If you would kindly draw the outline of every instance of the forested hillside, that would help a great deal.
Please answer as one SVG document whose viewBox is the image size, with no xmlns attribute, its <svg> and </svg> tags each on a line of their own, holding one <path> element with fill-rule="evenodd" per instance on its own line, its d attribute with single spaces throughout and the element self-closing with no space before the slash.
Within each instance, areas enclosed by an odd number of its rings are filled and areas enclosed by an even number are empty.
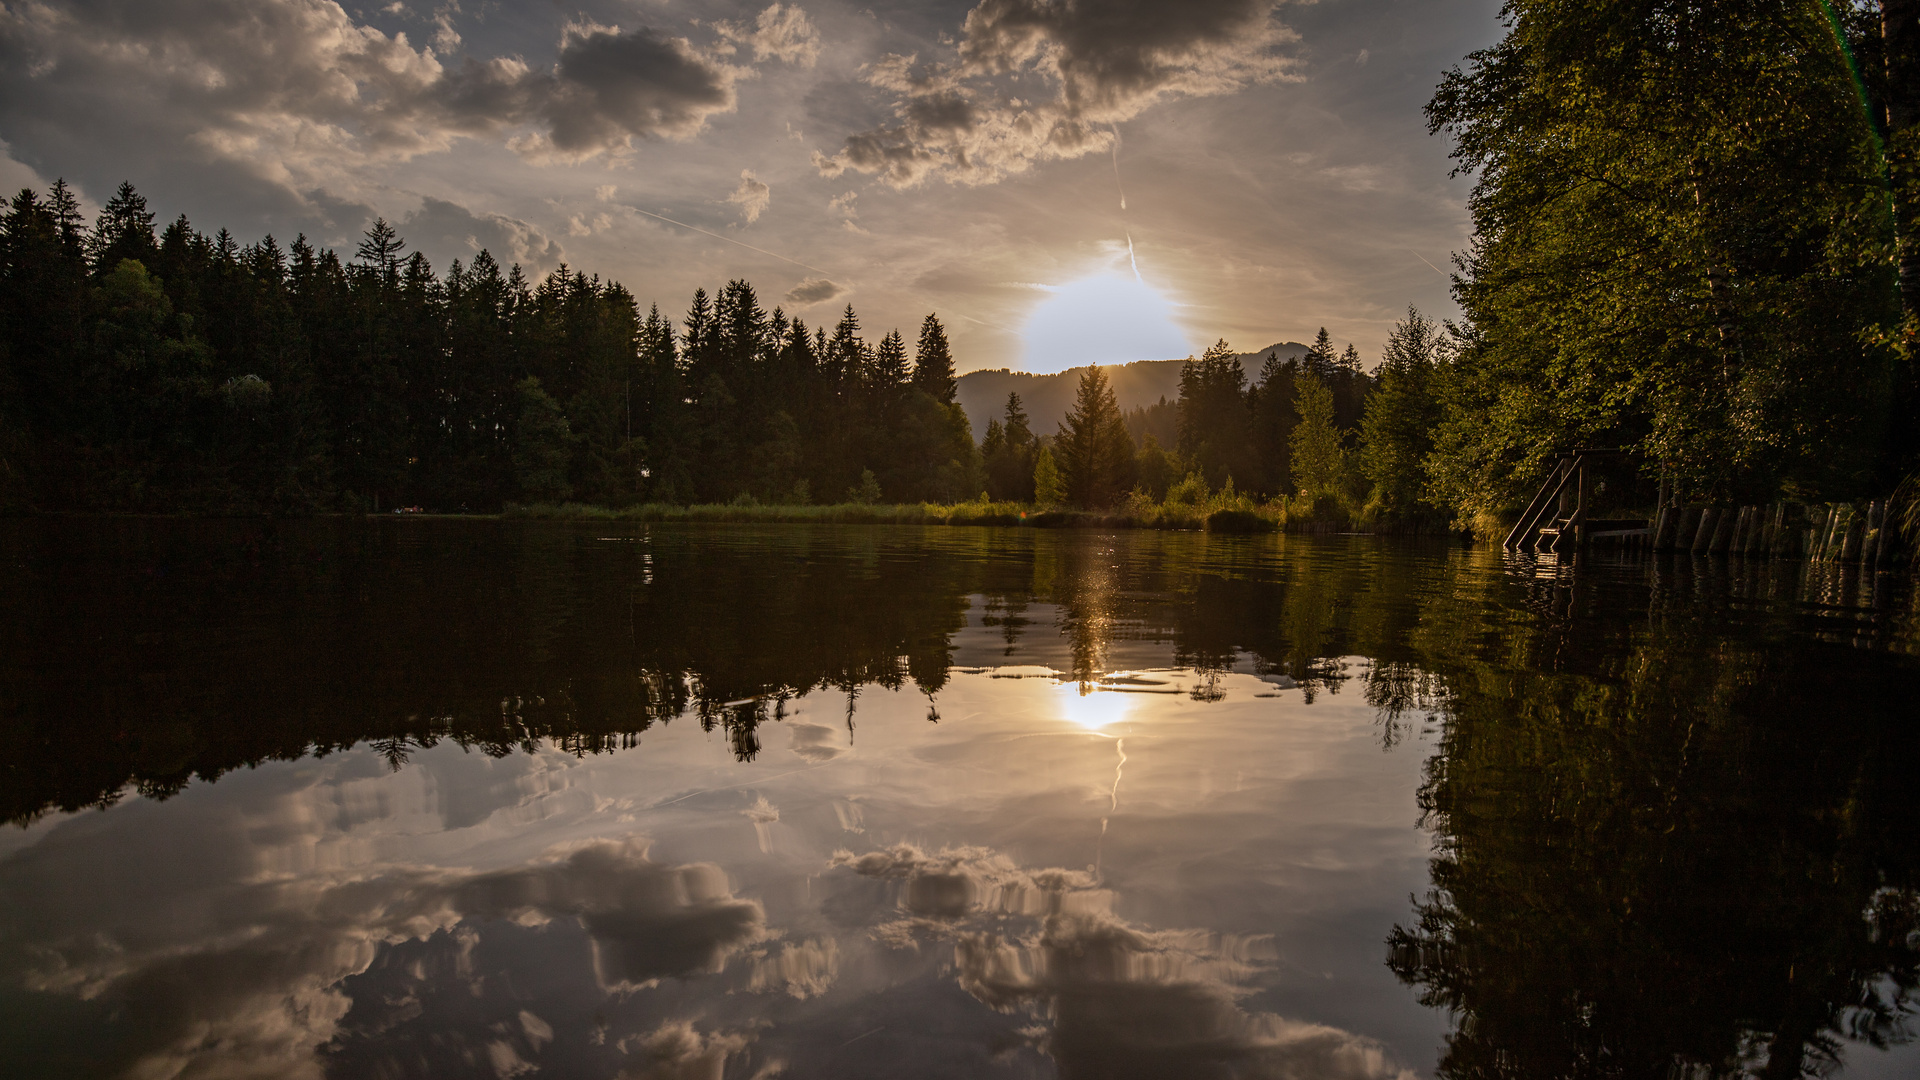
<svg viewBox="0 0 1920 1080">
<path fill-rule="evenodd" d="M 969 371 L 959 377 L 956 399 L 968 412 L 976 441 L 983 438 L 988 417 L 998 412 L 1009 393 L 1018 393 L 1030 413 L 1048 430 L 1071 409 L 1081 369 L 1045 374 L 999 368 Z M 1122 412 L 1153 407 L 1162 397 L 1171 403 L 1179 397 L 1181 371 L 1186 359 L 1133 361 L 1105 368 Z M 1256 377 L 1270 354 L 1281 360 L 1303 360 L 1310 347 L 1297 342 L 1283 342 L 1250 352 L 1235 354 L 1244 371 Z"/>
</svg>

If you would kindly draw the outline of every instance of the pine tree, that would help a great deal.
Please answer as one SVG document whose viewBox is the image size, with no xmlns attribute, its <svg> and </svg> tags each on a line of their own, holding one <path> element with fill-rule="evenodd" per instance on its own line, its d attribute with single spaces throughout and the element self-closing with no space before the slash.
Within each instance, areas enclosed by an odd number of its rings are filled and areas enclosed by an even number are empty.
<svg viewBox="0 0 1920 1080">
<path fill-rule="evenodd" d="M 948 341 L 943 326 L 933 313 L 924 318 L 915 354 L 915 362 L 912 381 L 916 388 L 945 404 L 952 404 L 957 390 L 957 379 Z"/>
<path fill-rule="evenodd" d="M 1302 366 L 1305 374 L 1323 382 L 1330 381 L 1337 366 L 1335 350 L 1326 327 L 1320 327 L 1313 344 L 1309 349 Z"/>
<path fill-rule="evenodd" d="M 104 206 L 88 239 L 91 246 L 90 255 L 96 277 L 112 273 L 122 260 L 133 259 L 148 268 L 157 264 L 158 247 L 154 233 L 155 214 L 149 210 L 145 199 L 127 182 L 123 182 Z M 77 207 L 65 211 L 55 210 L 57 215 L 78 214 Z M 56 185 L 56 198 L 66 193 L 63 183 Z M 63 240 L 73 229 L 62 222 Z"/>
<path fill-rule="evenodd" d="M 908 364 L 904 342 L 898 331 L 894 330 L 883 338 L 875 351 L 873 365 L 873 379 L 875 388 L 890 389 L 908 385 Z"/>
<path fill-rule="evenodd" d="M 1089 365 L 1079 382 L 1074 406 L 1063 421 L 1057 441 L 1061 452 L 1059 467 L 1068 502 L 1086 508 L 1112 507 L 1132 486 L 1133 447 L 1108 379 L 1098 365 Z"/>
<path fill-rule="evenodd" d="M 1281 362 L 1277 353 L 1269 353 L 1262 366 L 1259 384 L 1250 391 L 1251 445 L 1258 462 L 1259 484 L 1264 491 L 1279 495 L 1292 490 L 1291 455 L 1291 436 L 1298 422 L 1296 379 L 1302 376 L 1300 362 L 1293 357 Z"/>
<path fill-rule="evenodd" d="M 1034 499 L 1035 439 L 1028 425 L 1028 419 L 1017 392 L 1011 392 L 1006 403 L 1004 419 L 990 423 L 990 435 L 997 435 L 997 440 L 991 449 L 983 445 L 982 450 L 989 494 L 997 500 L 1025 502 Z"/>
<path fill-rule="evenodd" d="M 1243 482 L 1249 481 L 1254 470 L 1248 428 L 1249 417 L 1244 373 L 1231 347 L 1223 338 L 1207 349 L 1199 361 L 1190 360 L 1182 367 L 1178 408 L 1179 426 L 1178 452 L 1216 488 L 1236 474 Z"/>
<path fill-rule="evenodd" d="M 363 264 L 385 276 L 397 275 L 400 254 L 404 251 L 406 245 L 391 225 L 378 216 L 356 248 L 356 258 Z"/>
</svg>

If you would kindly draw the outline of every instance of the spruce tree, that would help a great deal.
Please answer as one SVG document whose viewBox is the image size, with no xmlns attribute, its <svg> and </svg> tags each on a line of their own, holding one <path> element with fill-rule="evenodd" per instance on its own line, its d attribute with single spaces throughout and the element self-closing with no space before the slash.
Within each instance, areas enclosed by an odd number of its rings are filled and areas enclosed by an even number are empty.
<svg viewBox="0 0 1920 1080">
<path fill-rule="evenodd" d="M 123 182 L 105 204 L 88 239 L 95 276 L 103 276 L 112 272 L 122 260 L 131 259 L 151 268 L 157 264 L 158 247 L 154 233 L 155 214 L 149 210 L 145 199 L 127 182 Z M 63 195 L 71 199 L 62 182 L 56 185 L 56 199 Z M 77 215 L 77 207 L 64 211 L 56 209 L 58 216 Z M 61 228 L 63 239 L 73 231 L 63 220 Z"/>
<path fill-rule="evenodd" d="M 1337 366 L 1335 351 L 1328 330 L 1321 326 L 1316 336 L 1314 344 L 1310 347 L 1303 363 L 1304 374 L 1324 382 L 1330 380 Z"/>
<path fill-rule="evenodd" d="M 386 276 L 393 276 L 397 274 L 400 256 L 406 245 L 391 225 L 381 217 L 377 217 L 356 248 L 356 258 L 365 265 Z"/>
<path fill-rule="evenodd" d="M 1063 421 L 1057 441 L 1060 451 L 1059 469 L 1069 503 L 1088 508 L 1109 508 L 1127 493 L 1132 484 L 1133 446 L 1107 377 L 1098 365 L 1089 365 L 1079 382 L 1074 406 Z"/>
<path fill-rule="evenodd" d="M 1023 502 L 1030 501 L 1034 498 L 1035 439 L 1028 425 L 1028 419 L 1017 392 L 1010 392 L 1005 409 L 1004 420 L 992 422 L 990 434 L 997 433 L 999 437 L 992 449 L 982 448 L 989 493 L 996 499 Z"/>
<path fill-rule="evenodd" d="M 1254 469 L 1249 438 L 1249 420 L 1244 371 L 1224 338 L 1207 349 L 1199 361 L 1190 359 L 1182 366 L 1178 406 L 1179 436 L 1178 451 L 1191 467 L 1202 473 L 1213 487 L 1223 485 L 1229 477 L 1236 476 L 1244 483 L 1251 481 Z"/>
<path fill-rule="evenodd" d="M 916 388 L 945 404 L 953 404 L 957 386 L 957 379 L 948 341 L 943 327 L 936 315 L 929 313 L 923 321 L 915 354 L 915 362 L 912 381 Z"/>
<path fill-rule="evenodd" d="M 875 351 L 872 371 L 875 388 L 890 389 L 908 385 L 908 363 L 904 341 L 896 328 L 884 337 Z"/>
</svg>

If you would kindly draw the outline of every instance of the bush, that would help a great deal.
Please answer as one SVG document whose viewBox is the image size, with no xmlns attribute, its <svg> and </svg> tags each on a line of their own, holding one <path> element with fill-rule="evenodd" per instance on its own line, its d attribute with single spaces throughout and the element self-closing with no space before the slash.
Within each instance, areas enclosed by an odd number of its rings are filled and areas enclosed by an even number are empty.
<svg viewBox="0 0 1920 1080">
<path fill-rule="evenodd" d="M 1250 510 L 1236 509 L 1222 509 L 1210 514 L 1205 520 L 1205 527 L 1208 532 L 1232 534 L 1256 534 L 1276 531 L 1279 526 L 1278 521 L 1258 514 Z"/>
</svg>

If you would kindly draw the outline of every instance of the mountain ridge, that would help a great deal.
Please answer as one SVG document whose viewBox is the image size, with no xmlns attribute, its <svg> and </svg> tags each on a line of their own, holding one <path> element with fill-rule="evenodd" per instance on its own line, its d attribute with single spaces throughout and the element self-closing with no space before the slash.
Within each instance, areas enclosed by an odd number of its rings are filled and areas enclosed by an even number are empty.
<svg viewBox="0 0 1920 1080">
<path fill-rule="evenodd" d="M 983 440 L 988 422 L 1002 417 L 1009 392 L 1019 393 L 1032 430 L 1039 435 L 1051 435 L 1071 409 L 1083 366 L 1050 375 L 999 368 L 970 371 L 957 378 L 956 400 L 966 411 L 975 441 Z M 1187 358 L 1168 360 L 1152 360 L 1102 366 L 1112 383 L 1117 403 L 1122 411 L 1153 405 L 1162 397 L 1171 402 L 1179 398 L 1179 372 Z M 1233 354 L 1250 381 L 1255 381 L 1267 354 L 1276 352 L 1282 360 L 1304 356 L 1311 347 L 1298 342 L 1279 342 L 1251 352 Z"/>
</svg>

